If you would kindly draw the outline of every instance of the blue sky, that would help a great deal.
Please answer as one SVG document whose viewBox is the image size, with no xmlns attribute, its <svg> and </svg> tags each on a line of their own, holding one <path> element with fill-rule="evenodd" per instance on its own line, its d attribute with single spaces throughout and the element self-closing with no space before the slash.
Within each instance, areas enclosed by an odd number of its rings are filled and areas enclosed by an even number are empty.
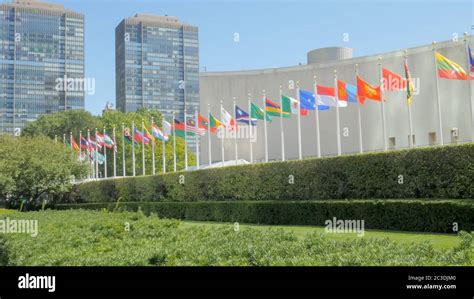
<svg viewBox="0 0 474 299">
<path fill-rule="evenodd" d="M 96 78 L 96 94 L 86 96 L 86 110 L 98 115 L 108 100 L 115 104 L 115 70 L 114 31 L 117 24 L 123 19 L 139 12 L 162 15 L 178 16 L 181 20 L 199 27 L 200 43 L 200 60 L 201 70 L 214 71 L 252 69 L 295 65 L 299 63 L 306 63 L 306 52 L 312 49 L 330 46 L 346 46 L 354 48 L 354 56 L 361 56 L 417 46 L 430 43 L 434 40 L 449 40 L 455 32 L 460 36 L 466 31 L 470 33 L 473 22 L 473 10 L 471 0 L 447 0 L 355 1 L 343 0 L 329 1 L 307 0 L 294 1 L 274 0 L 246 0 L 234 1 L 198 0 L 64 0 L 54 0 L 64 3 L 66 7 L 85 14 L 86 22 L 86 77 Z M 239 33 L 240 41 L 234 42 L 234 33 Z M 348 33 L 349 41 L 345 42 L 343 38 L 344 33 Z"/>
</svg>

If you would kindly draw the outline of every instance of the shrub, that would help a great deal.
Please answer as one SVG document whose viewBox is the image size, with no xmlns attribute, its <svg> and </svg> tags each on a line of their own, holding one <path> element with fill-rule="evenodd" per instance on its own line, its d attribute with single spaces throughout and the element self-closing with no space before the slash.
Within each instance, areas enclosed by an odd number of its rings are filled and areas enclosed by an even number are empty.
<svg viewBox="0 0 474 299">
<path fill-rule="evenodd" d="M 474 143 L 464 145 L 435 147 L 406 150 L 295 161 L 276 162 L 183 172 L 141 177 L 131 177 L 97 181 L 78 185 L 71 195 L 71 201 L 80 202 L 111 202 L 120 197 L 129 202 L 170 201 L 181 202 L 204 201 L 278 200 L 349 199 L 367 199 L 436 198 L 469 199 L 474 198 Z M 179 175 L 184 175 L 185 183 L 179 184 Z M 288 182 L 291 174 L 294 178 L 294 184 Z"/>
<path fill-rule="evenodd" d="M 453 223 L 458 223 L 458 230 L 474 231 L 474 204 L 469 201 L 434 201 L 412 200 L 374 200 L 334 201 L 252 201 L 216 202 L 129 202 L 120 204 L 121 209 L 135 211 L 140 209 L 147 215 L 154 213 L 160 217 L 201 221 L 235 222 L 277 225 L 306 225 L 325 226 L 325 221 L 334 217 L 345 220 L 364 220 L 366 229 L 395 230 L 428 232 L 453 233 Z M 86 209 L 107 209 L 112 211 L 116 208 L 114 203 L 88 203 L 84 204 L 74 204 L 56 205 L 57 209 L 81 208 Z"/>
</svg>

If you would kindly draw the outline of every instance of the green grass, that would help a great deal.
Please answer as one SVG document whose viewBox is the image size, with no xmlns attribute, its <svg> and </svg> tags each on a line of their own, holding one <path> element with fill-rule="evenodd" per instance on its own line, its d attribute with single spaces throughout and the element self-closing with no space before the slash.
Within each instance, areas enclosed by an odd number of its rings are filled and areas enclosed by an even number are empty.
<svg viewBox="0 0 474 299">
<path fill-rule="evenodd" d="M 141 212 L 121 212 L 72 210 L 48 211 L 1 213 L 0 218 L 37 220 L 39 231 L 36 237 L 26 234 L 0 234 L 0 265 L 37 266 L 41 265 L 68 266 L 214 266 L 376 266 L 431 266 L 472 265 L 472 235 L 463 232 L 458 238 L 444 235 L 400 233 L 398 239 L 387 237 L 398 234 L 394 232 L 370 232 L 363 237 L 324 234 L 322 227 L 305 227 L 241 225 L 237 232 L 232 224 L 187 222 L 159 218 L 154 215 L 146 216 Z M 453 244 L 449 249 L 441 245 L 433 246 L 425 236 L 432 238 L 441 237 L 447 238 Z M 406 236 L 412 236 L 417 242 L 411 242 Z"/>
<path fill-rule="evenodd" d="M 449 234 L 427 233 L 405 232 L 373 230 L 365 230 L 364 238 L 376 238 L 380 239 L 387 238 L 393 241 L 403 244 L 410 244 L 411 242 L 420 243 L 427 241 L 431 243 L 434 248 L 443 249 L 451 249 L 458 245 L 459 245 L 459 238 L 455 235 Z M 359 238 L 355 233 L 326 233 L 324 227 L 306 226 L 267 225 L 245 224 L 239 224 L 240 229 L 253 228 L 259 230 L 273 228 L 280 228 L 286 231 L 295 233 L 298 238 L 304 238 L 311 233 L 321 233 L 326 235 L 329 239 L 342 241 L 349 240 L 353 240 Z M 234 224 L 230 223 L 195 221 L 183 221 L 184 226 L 233 226 Z"/>
</svg>

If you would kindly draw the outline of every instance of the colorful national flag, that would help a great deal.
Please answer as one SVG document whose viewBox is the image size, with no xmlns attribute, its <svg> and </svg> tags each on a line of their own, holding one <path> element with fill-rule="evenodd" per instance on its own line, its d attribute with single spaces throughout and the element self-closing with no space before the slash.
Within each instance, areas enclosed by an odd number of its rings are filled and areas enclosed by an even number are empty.
<svg viewBox="0 0 474 299">
<path fill-rule="evenodd" d="M 470 67 L 470 72 L 473 73 L 474 73 L 474 54 L 471 50 L 469 45 L 468 48 L 469 55 Z M 472 77 L 471 78 L 472 80 Z"/>
<path fill-rule="evenodd" d="M 148 140 L 152 140 L 154 138 L 152 134 L 150 134 L 150 133 L 146 127 L 144 127 L 144 135 Z"/>
<path fill-rule="evenodd" d="M 235 111 L 237 123 L 238 122 L 244 123 L 248 125 L 249 125 L 250 122 L 252 126 L 255 126 L 257 123 L 257 119 L 254 118 L 250 119 L 250 115 L 238 106 L 236 104 L 235 109 Z"/>
<path fill-rule="evenodd" d="M 171 124 L 165 120 L 163 120 L 162 125 L 163 129 L 162 131 L 164 136 L 167 142 L 167 139 L 168 141 L 170 135 L 172 135 L 172 124 Z"/>
<path fill-rule="evenodd" d="M 210 129 L 212 133 L 215 133 L 217 131 L 218 127 L 222 126 L 222 123 L 211 114 L 209 114 Z"/>
<path fill-rule="evenodd" d="M 76 142 L 74 138 L 71 138 L 71 148 L 75 151 L 79 152 L 80 149 L 78 144 Z"/>
<path fill-rule="evenodd" d="M 285 95 L 281 95 L 282 107 L 283 111 L 289 115 L 292 114 L 298 114 L 298 101 L 295 99 Z M 302 115 L 307 115 L 307 110 L 300 108 L 301 114 Z"/>
<path fill-rule="evenodd" d="M 317 85 L 316 88 L 317 93 L 319 102 L 323 104 L 323 105 L 335 107 L 339 104 L 339 107 L 346 107 L 348 102 L 340 100 L 337 104 L 336 102 L 335 88 L 333 87 L 323 86 L 321 85 Z"/>
<path fill-rule="evenodd" d="M 150 143 L 150 139 L 145 136 L 144 137 L 144 133 L 136 128 L 134 128 L 134 138 L 136 142 L 140 144 L 142 143 L 146 145 Z"/>
<path fill-rule="evenodd" d="M 203 116 L 199 113 L 198 116 L 198 127 L 204 129 L 206 129 L 207 131 L 209 124 L 209 120 Z"/>
<path fill-rule="evenodd" d="M 163 131 L 155 124 L 153 124 L 152 127 L 152 135 L 162 141 L 168 141 L 169 137 L 164 135 Z"/>
<path fill-rule="evenodd" d="M 467 75 L 463 68 L 459 65 L 453 61 L 449 59 L 437 52 L 435 52 L 436 64 L 438 75 L 441 78 L 451 79 L 454 80 L 467 80 Z"/>
<path fill-rule="evenodd" d="M 81 149 L 87 149 L 85 150 L 89 149 L 89 142 L 83 137 L 81 137 L 80 144 Z"/>
<path fill-rule="evenodd" d="M 402 78 L 403 77 L 398 74 L 393 72 L 385 68 L 382 68 L 383 80 L 383 89 L 387 91 L 397 91 L 404 90 L 407 88 L 406 83 L 406 79 Z"/>
<path fill-rule="evenodd" d="M 115 144 L 114 143 L 114 142 L 111 137 L 106 134 L 104 136 L 104 143 L 106 147 L 110 149 L 111 148 L 113 148 Z"/>
<path fill-rule="evenodd" d="M 105 139 L 104 135 L 100 134 L 101 133 L 97 133 L 95 134 L 96 138 L 96 141 L 98 145 L 102 147 L 102 145 L 103 147 L 105 143 Z"/>
<path fill-rule="evenodd" d="M 406 59 L 405 61 L 404 67 L 405 71 L 405 75 L 407 84 L 406 83 L 407 97 L 407 101 L 408 105 L 411 105 L 412 103 L 412 97 L 414 89 L 414 88 L 411 76 L 409 70 L 408 65 Z"/>
<path fill-rule="evenodd" d="M 309 91 L 304 90 L 300 90 L 300 95 L 299 93 L 300 99 L 300 107 L 307 110 L 315 110 L 316 108 L 316 98 L 314 93 Z M 326 105 L 324 105 L 318 98 L 318 110 L 326 110 L 330 109 L 330 107 Z"/>
<path fill-rule="evenodd" d="M 357 95 L 360 103 L 363 105 L 366 99 L 370 99 L 378 101 L 381 101 L 381 91 L 380 86 L 376 87 L 373 86 L 368 83 L 362 79 L 358 76 L 357 77 Z"/>
<path fill-rule="evenodd" d="M 265 113 L 264 110 L 257 105 L 253 103 L 251 103 L 251 115 L 252 119 L 263 120 L 265 120 L 264 119 L 266 115 L 266 121 L 267 121 L 271 122 L 272 120 L 270 115 Z"/>
<path fill-rule="evenodd" d="M 267 115 L 279 117 L 282 116 L 288 118 L 292 116 L 289 114 L 291 113 L 282 111 L 280 105 L 266 98 L 265 101 L 265 110 Z"/>
<path fill-rule="evenodd" d="M 134 140 L 133 139 L 131 134 L 129 128 L 124 128 L 124 132 L 123 132 L 125 139 L 128 143 L 132 144 Z M 137 143 L 136 139 L 135 142 L 136 143 Z"/>
<path fill-rule="evenodd" d="M 201 128 L 197 128 L 196 125 L 195 121 L 193 119 L 189 119 L 188 118 L 187 123 L 186 127 L 185 124 L 175 119 L 175 123 L 174 126 L 177 138 L 178 137 L 184 138 L 185 134 L 185 131 L 187 136 L 195 136 L 196 134 L 201 135 L 205 135 L 206 130 Z"/>
<path fill-rule="evenodd" d="M 337 83 L 338 85 L 338 96 L 339 100 L 344 101 L 357 103 L 357 90 L 356 86 L 352 85 L 340 80 L 339 79 Z"/>
<path fill-rule="evenodd" d="M 222 107 L 222 121 L 223 125 L 227 127 L 232 129 L 233 130 L 236 125 L 235 121 L 232 117 L 230 113 L 229 113 L 224 109 Z"/>
</svg>

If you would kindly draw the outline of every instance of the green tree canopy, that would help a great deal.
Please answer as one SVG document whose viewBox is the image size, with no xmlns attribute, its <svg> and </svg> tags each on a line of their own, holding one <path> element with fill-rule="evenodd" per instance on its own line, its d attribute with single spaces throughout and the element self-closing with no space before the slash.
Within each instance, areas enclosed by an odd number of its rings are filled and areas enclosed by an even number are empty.
<svg viewBox="0 0 474 299">
<path fill-rule="evenodd" d="M 85 178 L 87 174 L 87 166 L 83 163 L 79 162 L 76 156 L 67 148 L 63 144 L 53 142 L 50 138 L 44 137 L 24 137 L 14 138 L 10 136 L 4 135 L 0 137 L 0 172 L 0 201 L 6 202 L 8 206 L 17 206 L 22 201 L 29 203 L 36 202 L 42 195 L 51 195 L 62 194 L 69 191 L 74 180 Z"/>
</svg>

